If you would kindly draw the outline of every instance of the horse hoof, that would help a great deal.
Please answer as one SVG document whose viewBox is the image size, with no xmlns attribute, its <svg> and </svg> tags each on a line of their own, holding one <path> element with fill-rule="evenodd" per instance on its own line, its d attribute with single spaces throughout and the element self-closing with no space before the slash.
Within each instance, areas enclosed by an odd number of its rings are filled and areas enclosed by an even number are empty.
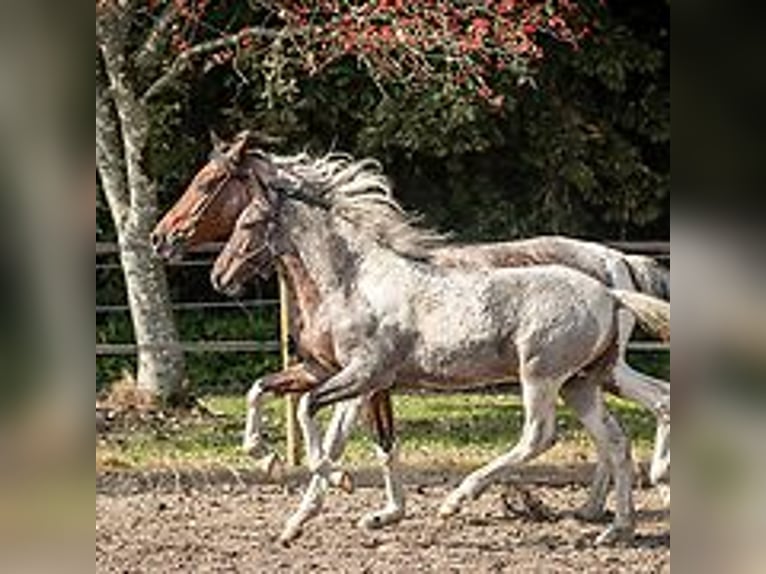
<svg viewBox="0 0 766 574">
<path fill-rule="evenodd" d="M 279 543 L 283 546 L 287 547 L 301 535 L 302 531 L 300 526 L 287 525 L 279 537 Z"/>
<path fill-rule="evenodd" d="M 449 518 L 455 515 L 459 512 L 461 505 L 461 500 L 456 500 L 448 499 L 439 507 L 438 512 L 438 516 L 444 519 Z"/>
<path fill-rule="evenodd" d="M 619 526 L 612 524 L 594 540 L 594 546 L 613 546 L 619 543 L 624 543 L 628 544 L 633 541 L 634 528 L 631 526 Z"/>
<path fill-rule="evenodd" d="M 384 510 L 382 511 L 368 513 L 361 518 L 358 523 L 359 527 L 370 530 L 376 530 L 399 521 L 403 516 L 403 512 L 399 510 L 394 510 L 390 511 Z"/>
</svg>

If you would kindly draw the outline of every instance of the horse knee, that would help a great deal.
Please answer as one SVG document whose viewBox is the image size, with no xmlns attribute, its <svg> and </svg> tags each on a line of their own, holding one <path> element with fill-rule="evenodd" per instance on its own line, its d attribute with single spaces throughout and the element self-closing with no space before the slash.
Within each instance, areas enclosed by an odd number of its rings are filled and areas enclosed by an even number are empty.
<svg viewBox="0 0 766 574">
<path fill-rule="evenodd" d="M 305 392 L 300 398 L 296 410 L 296 415 L 299 421 L 308 421 L 314 417 L 319 408 L 316 398 L 312 392 Z"/>
<path fill-rule="evenodd" d="M 296 416 L 300 419 L 305 419 L 311 416 L 309 393 L 305 393 L 299 400 L 296 409 Z"/>
<path fill-rule="evenodd" d="M 519 448 L 522 452 L 522 458 L 527 459 L 533 457 L 549 449 L 556 442 L 555 419 L 546 419 L 533 420 L 526 426 L 519 444 Z"/>
<path fill-rule="evenodd" d="M 631 464 L 631 443 L 629 438 L 615 419 L 610 416 L 607 420 L 608 438 L 608 443 L 610 447 L 609 454 L 613 464 L 617 467 Z"/>
</svg>

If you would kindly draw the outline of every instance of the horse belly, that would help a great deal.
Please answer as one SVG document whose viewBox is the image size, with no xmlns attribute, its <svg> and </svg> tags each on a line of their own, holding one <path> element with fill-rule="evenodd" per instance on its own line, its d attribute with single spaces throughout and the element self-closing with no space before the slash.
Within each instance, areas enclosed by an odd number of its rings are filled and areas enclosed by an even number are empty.
<svg viewBox="0 0 766 574">
<path fill-rule="evenodd" d="M 444 382 L 474 383 L 514 377 L 518 369 L 518 357 L 511 340 L 511 334 L 504 331 L 505 323 L 497 318 L 483 315 L 479 310 L 463 309 L 456 305 L 448 314 L 445 310 L 422 318 L 420 333 L 413 352 L 414 365 L 421 375 L 429 380 Z"/>
<path fill-rule="evenodd" d="M 538 300 L 535 304 L 527 307 L 517 333 L 517 345 L 523 364 L 521 368 L 527 377 L 539 379 L 564 379 L 576 373 L 600 356 L 611 342 L 614 332 L 614 319 L 613 302 L 606 289 L 589 279 L 580 284 L 575 284 L 566 290 L 562 289 Z"/>
</svg>

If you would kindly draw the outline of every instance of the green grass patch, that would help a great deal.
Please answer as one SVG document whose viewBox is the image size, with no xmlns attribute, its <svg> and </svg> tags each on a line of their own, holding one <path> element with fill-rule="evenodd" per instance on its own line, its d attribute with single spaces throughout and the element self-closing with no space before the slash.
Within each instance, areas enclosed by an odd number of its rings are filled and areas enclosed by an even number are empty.
<svg viewBox="0 0 766 574">
<path fill-rule="evenodd" d="M 522 410 L 519 398 L 509 394 L 476 394 L 422 395 L 396 395 L 394 405 L 402 462 L 415 465 L 438 464 L 479 464 L 507 450 L 517 440 L 522 424 Z M 171 418 L 158 424 L 136 425 L 122 431 L 110 432 L 100 438 L 96 448 L 97 467 L 148 468 L 170 466 L 212 466 L 223 465 L 247 468 L 254 462 L 239 451 L 245 415 L 245 401 L 241 395 L 212 395 L 203 398 L 203 402 L 216 417 Z M 634 452 L 637 458 L 645 458 L 651 449 L 654 436 L 654 418 L 649 412 L 623 400 L 609 399 L 610 405 L 634 440 Z M 573 460 L 592 459 L 594 451 L 580 424 L 568 410 L 561 407 L 557 417 L 560 443 L 547 458 L 555 460 Z M 371 433 L 362 415 L 362 422 L 354 432 L 346 449 L 344 461 L 351 466 L 365 466 L 376 463 Z M 284 456 L 285 432 L 285 409 L 283 400 L 274 398 L 265 402 L 264 424 L 269 445 Z M 320 420 L 324 426 L 332 413 L 329 409 L 320 413 Z"/>
</svg>

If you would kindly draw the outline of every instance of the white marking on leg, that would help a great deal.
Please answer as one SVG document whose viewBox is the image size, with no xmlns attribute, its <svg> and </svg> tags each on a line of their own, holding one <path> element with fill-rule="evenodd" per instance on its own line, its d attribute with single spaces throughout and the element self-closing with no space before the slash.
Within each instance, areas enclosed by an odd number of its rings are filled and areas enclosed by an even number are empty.
<svg viewBox="0 0 766 574">
<path fill-rule="evenodd" d="M 651 483 L 656 485 L 662 482 L 668 483 L 670 476 L 670 425 L 668 422 L 660 421 L 657 426 L 655 438 L 655 447 L 650 469 L 650 479 Z"/>
<path fill-rule="evenodd" d="M 357 397 L 336 405 L 333 415 L 326 432 L 323 443 L 323 450 L 325 454 L 331 461 L 336 462 L 340 455 L 340 451 L 343 447 L 349 436 L 357 419 L 359 410 L 364 401 L 364 397 Z"/>
<path fill-rule="evenodd" d="M 311 398 L 310 393 L 305 393 L 300 399 L 297 407 L 296 416 L 303 435 L 307 458 L 307 466 L 312 473 L 316 472 L 322 460 L 322 447 L 319 426 L 310 413 L 310 404 Z"/>
<path fill-rule="evenodd" d="M 397 522 L 403 518 L 405 510 L 405 499 L 402 485 L 399 478 L 397 466 L 398 458 L 398 449 L 395 444 L 389 453 L 376 445 L 378 458 L 382 466 L 387 502 L 383 509 L 366 514 L 360 521 L 360 526 L 370 529 L 376 529 Z"/>
<path fill-rule="evenodd" d="M 287 544 L 297 538 L 301 533 L 303 525 L 311 518 L 317 515 L 321 509 L 328 484 L 327 478 L 320 473 L 315 473 L 312 477 L 308 487 L 302 499 L 298 510 L 288 519 L 279 539 L 281 543 Z"/>
<path fill-rule="evenodd" d="M 323 447 L 324 456 L 328 459 L 332 468 L 338 463 L 344 447 L 357 419 L 359 410 L 364 401 L 364 397 L 358 397 L 336 405 L 335 409 L 324 438 Z M 338 487 L 347 492 L 352 492 L 354 488 L 353 481 L 350 475 L 342 470 L 332 470 L 329 475 L 330 485 Z"/>
<path fill-rule="evenodd" d="M 252 456 L 257 456 L 262 446 L 261 411 L 261 402 L 263 393 L 262 380 L 258 379 L 251 387 L 246 396 L 246 404 L 247 408 L 245 429 L 243 439 L 243 451 Z"/>
</svg>

